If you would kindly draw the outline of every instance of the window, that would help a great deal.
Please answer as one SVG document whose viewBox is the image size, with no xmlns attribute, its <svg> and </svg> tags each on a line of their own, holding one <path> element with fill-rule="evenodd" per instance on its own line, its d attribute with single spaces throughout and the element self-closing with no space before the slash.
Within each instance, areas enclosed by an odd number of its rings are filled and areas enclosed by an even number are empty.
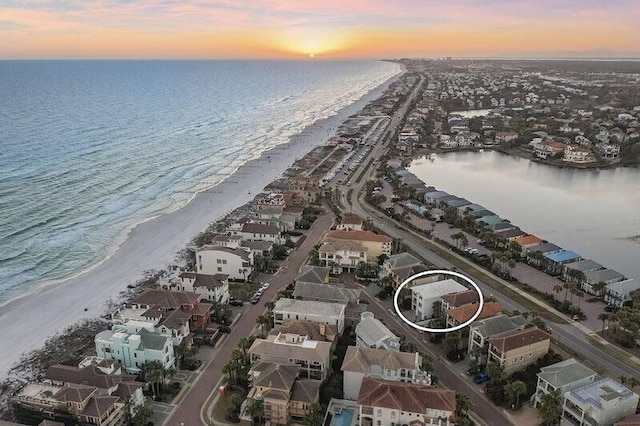
<svg viewBox="0 0 640 426">
<path fill-rule="evenodd" d="M 137 358 L 137 354 L 138 353 L 134 352 L 134 358 Z"/>
<path fill-rule="evenodd" d="M 221 261 L 223 262 L 221 263 L 226 265 L 227 264 L 227 260 L 222 259 L 224 260 Z"/>
<path fill-rule="evenodd" d="M 216 263 L 219 264 L 223 263 L 222 262 L 221 259 L 216 259 Z"/>
<path fill-rule="evenodd" d="M 217 271 L 220 272 L 222 271 L 222 268 L 221 267 L 217 267 Z"/>
</svg>

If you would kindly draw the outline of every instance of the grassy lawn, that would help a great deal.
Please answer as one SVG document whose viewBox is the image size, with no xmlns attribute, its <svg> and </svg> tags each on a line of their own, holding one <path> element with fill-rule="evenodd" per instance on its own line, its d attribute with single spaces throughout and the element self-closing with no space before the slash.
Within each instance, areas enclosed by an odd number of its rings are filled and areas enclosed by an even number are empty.
<svg viewBox="0 0 640 426">
<path fill-rule="evenodd" d="M 213 416 L 215 421 L 225 423 L 231 423 L 226 417 L 226 413 L 228 408 L 230 404 L 231 399 L 235 395 L 242 396 L 241 391 L 231 391 L 227 390 L 224 396 L 220 396 L 213 410 Z"/>
<path fill-rule="evenodd" d="M 230 296 L 235 299 L 250 300 L 251 296 L 262 286 L 256 283 L 230 282 L 229 287 Z"/>
</svg>

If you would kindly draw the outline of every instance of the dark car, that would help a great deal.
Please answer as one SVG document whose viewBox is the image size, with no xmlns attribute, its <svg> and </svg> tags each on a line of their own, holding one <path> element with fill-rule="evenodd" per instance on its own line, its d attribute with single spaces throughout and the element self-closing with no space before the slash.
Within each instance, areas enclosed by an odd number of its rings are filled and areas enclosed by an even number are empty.
<svg viewBox="0 0 640 426">
<path fill-rule="evenodd" d="M 259 297 L 255 297 L 251 299 L 251 303 L 255 305 L 256 304 L 258 303 L 260 298 Z"/>
<path fill-rule="evenodd" d="M 473 378 L 474 383 L 478 384 L 482 384 L 490 380 L 490 377 L 485 373 L 480 373 Z"/>
<path fill-rule="evenodd" d="M 243 300 L 235 299 L 233 299 L 229 301 L 229 305 L 234 306 L 243 306 L 244 303 Z"/>
<path fill-rule="evenodd" d="M 223 333 L 227 333 L 227 334 L 231 332 L 232 331 L 231 327 L 222 325 L 224 326 L 222 326 L 219 327 L 219 331 Z"/>
</svg>

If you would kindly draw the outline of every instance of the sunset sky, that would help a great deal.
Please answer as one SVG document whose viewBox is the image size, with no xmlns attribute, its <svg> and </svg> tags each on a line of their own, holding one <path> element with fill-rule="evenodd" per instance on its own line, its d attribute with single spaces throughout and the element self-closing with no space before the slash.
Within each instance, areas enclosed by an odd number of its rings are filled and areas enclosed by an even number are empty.
<svg viewBox="0 0 640 426">
<path fill-rule="evenodd" d="M 314 55 L 318 58 L 383 58 L 452 56 L 457 57 L 640 57 L 640 0 L 307 0 L 28 0 L 0 0 L 0 58 L 300 58 Z"/>
</svg>

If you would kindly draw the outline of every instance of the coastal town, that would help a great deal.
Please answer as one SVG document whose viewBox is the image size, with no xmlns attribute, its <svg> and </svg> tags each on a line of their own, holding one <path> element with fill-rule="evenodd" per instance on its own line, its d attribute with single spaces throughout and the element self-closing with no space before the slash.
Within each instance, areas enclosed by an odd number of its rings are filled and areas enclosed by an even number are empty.
<svg viewBox="0 0 640 426">
<path fill-rule="evenodd" d="M 259 196 L 203 230 L 165 269 L 149 271 L 145 280 L 121 285 L 127 288 L 100 319 L 77 326 L 22 361 L 1 388 L 7 408 L 2 413 L 8 425 L 220 425 L 243 424 L 333 426 L 468 425 L 640 425 L 640 282 L 566 247 L 562 247 L 499 216 L 486 206 L 434 187 L 406 169 L 411 157 L 452 151 L 490 149 L 559 167 L 623 167 L 640 162 L 640 101 L 639 72 L 607 64 L 587 70 L 570 63 L 438 60 L 400 60 L 406 71 L 375 100 L 344 122 L 330 139 L 294 161 L 281 178 L 267 184 Z M 463 327 L 451 332 L 423 332 L 404 321 L 399 314 L 416 324 L 437 329 Z M 476 283 L 480 291 L 443 271 L 463 273 Z"/>
</svg>

